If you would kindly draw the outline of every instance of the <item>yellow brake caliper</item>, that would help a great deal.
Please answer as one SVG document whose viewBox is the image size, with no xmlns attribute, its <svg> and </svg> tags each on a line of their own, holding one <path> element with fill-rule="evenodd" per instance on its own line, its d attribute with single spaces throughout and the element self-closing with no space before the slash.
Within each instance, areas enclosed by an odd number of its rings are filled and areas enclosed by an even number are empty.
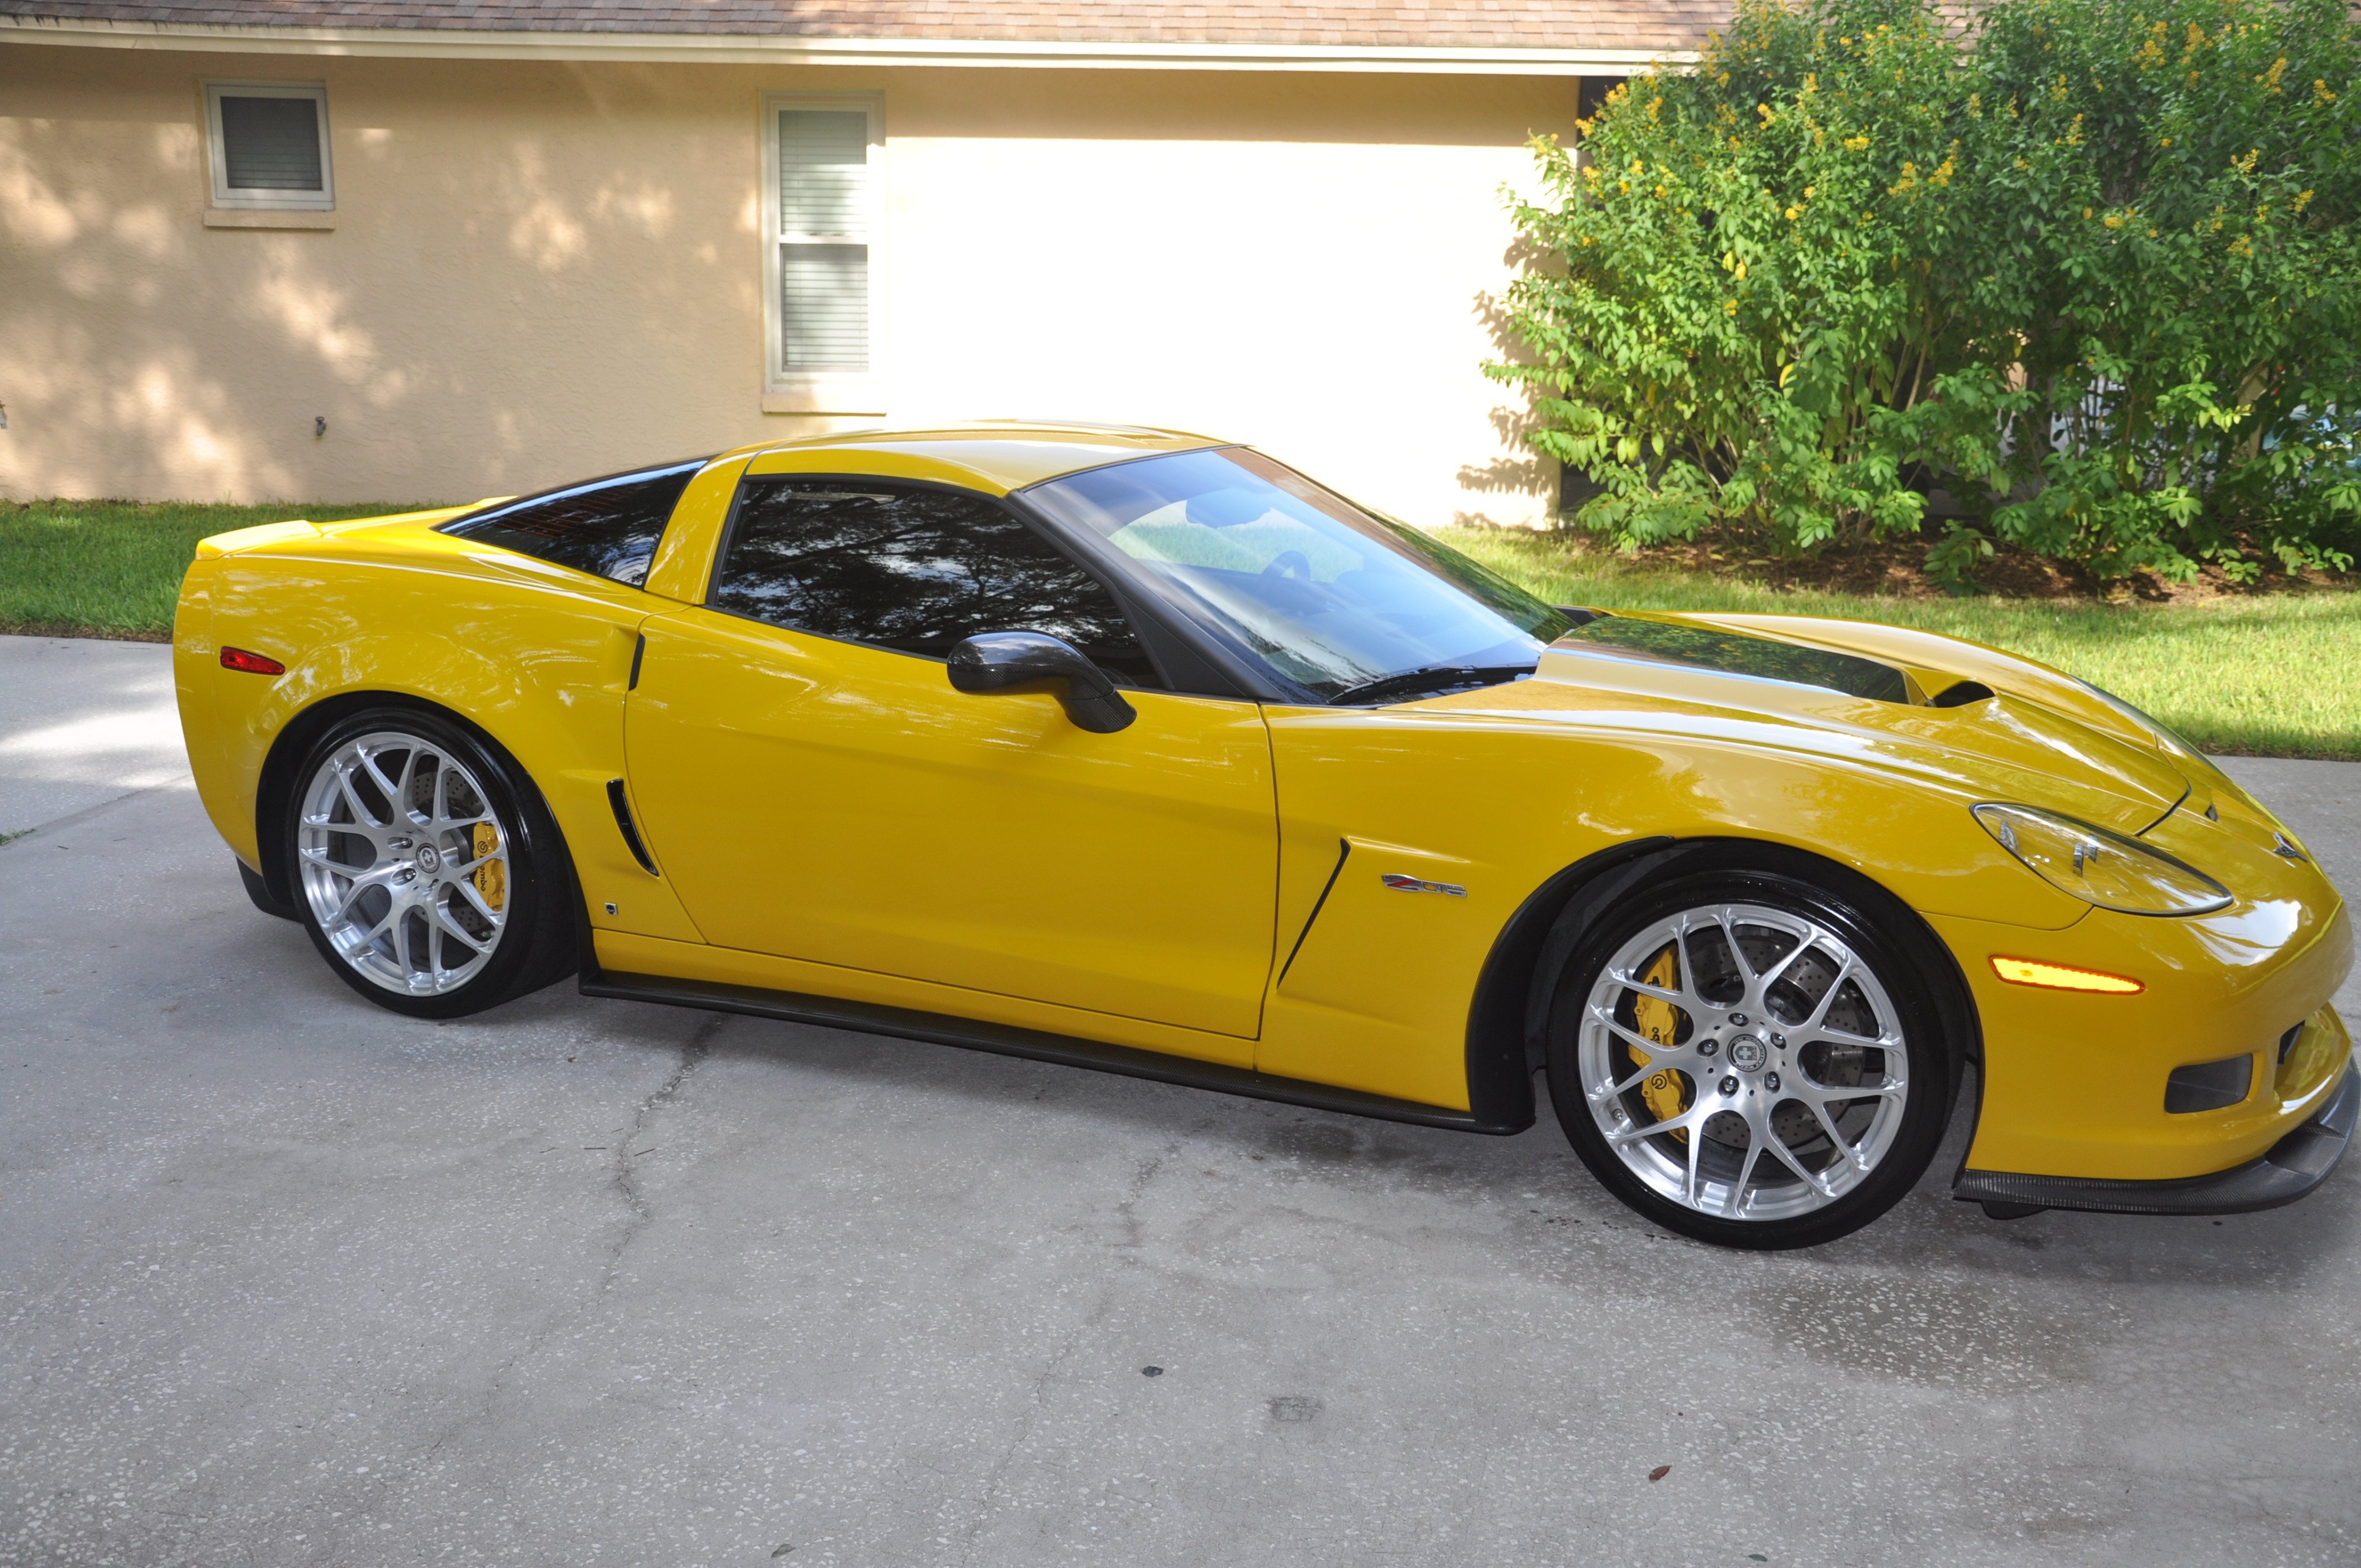
<svg viewBox="0 0 2361 1568">
<path fill-rule="evenodd" d="M 1684 1077 L 1667 1069 L 1652 1074 L 1641 1086 L 1642 1100 L 1657 1121 L 1676 1117 L 1688 1108 L 1690 1094 Z M 1636 1030 L 1653 1043 L 1669 1047 L 1675 1044 L 1682 1012 L 1670 1002 L 1642 994 L 1634 998 L 1633 1012 Z M 1640 978 L 1647 983 L 1669 990 L 1678 986 L 1676 948 L 1669 945 L 1659 953 Z M 1653 1058 L 1626 1043 L 1639 1068 L 1647 1068 Z M 1683 1144 L 1688 1140 L 1686 1128 L 1674 1130 L 1671 1135 Z"/>
<path fill-rule="evenodd" d="M 472 827 L 472 857 L 483 862 L 468 878 L 487 906 L 495 911 L 503 909 L 505 894 L 505 867 L 503 862 L 486 859 L 499 850 L 500 839 L 497 828 L 489 822 L 480 822 Z"/>
</svg>

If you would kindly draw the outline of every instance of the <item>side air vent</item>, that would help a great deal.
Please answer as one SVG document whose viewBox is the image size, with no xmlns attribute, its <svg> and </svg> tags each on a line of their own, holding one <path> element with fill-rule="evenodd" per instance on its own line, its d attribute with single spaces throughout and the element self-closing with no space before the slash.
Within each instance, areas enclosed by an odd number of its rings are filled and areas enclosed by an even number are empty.
<svg viewBox="0 0 2361 1568">
<path fill-rule="evenodd" d="M 2240 1103 L 2246 1099 L 2252 1081 L 2253 1057 L 2242 1056 L 2178 1068 L 2169 1075 L 2163 1107 L 2168 1113 L 2190 1113 L 2224 1109 Z"/>
<path fill-rule="evenodd" d="M 620 835 L 636 861 L 651 875 L 660 875 L 637 830 L 628 806 L 625 781 L 619 778 L 609 782 L 607 792 Z"/>
<path fill-rule="evenodd" d="M 1972 680 L 1963 680 L 1949 686 L 1928 699 L 1928 706 L 1946 708 L 1956 707 L 1992 698 L 1996 695 L 1989 686 Z"/>
</svg>

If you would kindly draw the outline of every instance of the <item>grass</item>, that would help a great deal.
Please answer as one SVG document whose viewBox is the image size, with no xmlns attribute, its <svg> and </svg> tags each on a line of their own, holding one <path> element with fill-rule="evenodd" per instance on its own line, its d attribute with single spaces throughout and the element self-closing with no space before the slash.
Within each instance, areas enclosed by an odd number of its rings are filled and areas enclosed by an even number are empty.
<svg viewBox="0 0 2361 1568">
<path fill-rule="evenodd" d="M 388 503 L 339 506 L 250 506 L 94 501 L 36 501 L 27 506 L 0 504 L 0 632 L 162 641 L 168 637 L 181 580 L 199 538 L 241 527 L 296 518 L 326 521 L 407 510 Z"/>
<path fill-rule="evenodd" d="M 2361 592 L 2320 589 L 2153 604 L 2102 602 L 2087 598 L 1916 598 L 1776 588 L 1712 575 L 1650 568 L 1563 535 L 1460 529 L 1443 534 L 1451 543 L 1554 603 L 1640 609 L 1729 610 L 1817 615 L 1885 622 L 1953 635 L 2025 654 L 2092 681 L 2145 710 L 2202 749 L 2218 753 L 2361 760 Z"/>
<path fill-rule="evenodd" d="M 2150 712 L 2201 747 L 2219 752 L 2361 760 L 2361 592 L 2316 590 L 2148 604 L 2113 604 L 2083 598 L 1933 598 L 1772 587 L 1707 572 L 1679 572 L 1636 563 L 1565 535 L 1459 529 L 1444 534 L 1455 545 L 1552 601 L 1609 608 L 1789 612 L 1877 620 L 1944 632 L 2022 652 L 2090 679 Z M 0 632 L 160 640 L 168 635 L 179 582 L 201 536 L 299 515 L 321 521 L 410 509 L 400 504 L 250 506 L 47 500 L 26 507 L 0 504 Z"/>
</svg>

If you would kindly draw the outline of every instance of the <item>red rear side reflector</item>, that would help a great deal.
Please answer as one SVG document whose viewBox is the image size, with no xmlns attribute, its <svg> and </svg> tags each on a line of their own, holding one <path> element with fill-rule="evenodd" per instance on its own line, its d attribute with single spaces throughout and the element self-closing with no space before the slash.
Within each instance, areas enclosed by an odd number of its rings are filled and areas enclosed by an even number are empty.
<svg viewBox="0 0 2361 1568">
<path fill-rule="evenodd" d="M 251 652 L 225 646 L 220 652 L 220 662 L 223 667 L 236 671 L 276 676 L 285 674 L 285 667 L 280 662 Z"/>
</svg>

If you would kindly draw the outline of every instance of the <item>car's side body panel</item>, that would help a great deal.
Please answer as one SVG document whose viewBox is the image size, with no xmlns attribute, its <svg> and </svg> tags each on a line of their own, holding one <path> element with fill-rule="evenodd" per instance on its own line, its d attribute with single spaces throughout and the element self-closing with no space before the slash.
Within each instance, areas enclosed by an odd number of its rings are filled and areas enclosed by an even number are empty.
<svg viewBox="0 0 2361 1568">
<path fill-rule="evenodd" d="M 1136 722 L 1114 734 L 1081 730 L 1046 692 L 981 700 L 953 691 L 939 662 L 801 633 L 699 608 L 653 617 L 628 727 L 632 795 L 653 853 L 717 945 L 1157 1021 L 1231 1039 L 1214 1058 L 1248 1064 L 1270 963 L 1277 850 L 1268 740 L 1254 704 L 1135 692 Z"/>
</svg>

